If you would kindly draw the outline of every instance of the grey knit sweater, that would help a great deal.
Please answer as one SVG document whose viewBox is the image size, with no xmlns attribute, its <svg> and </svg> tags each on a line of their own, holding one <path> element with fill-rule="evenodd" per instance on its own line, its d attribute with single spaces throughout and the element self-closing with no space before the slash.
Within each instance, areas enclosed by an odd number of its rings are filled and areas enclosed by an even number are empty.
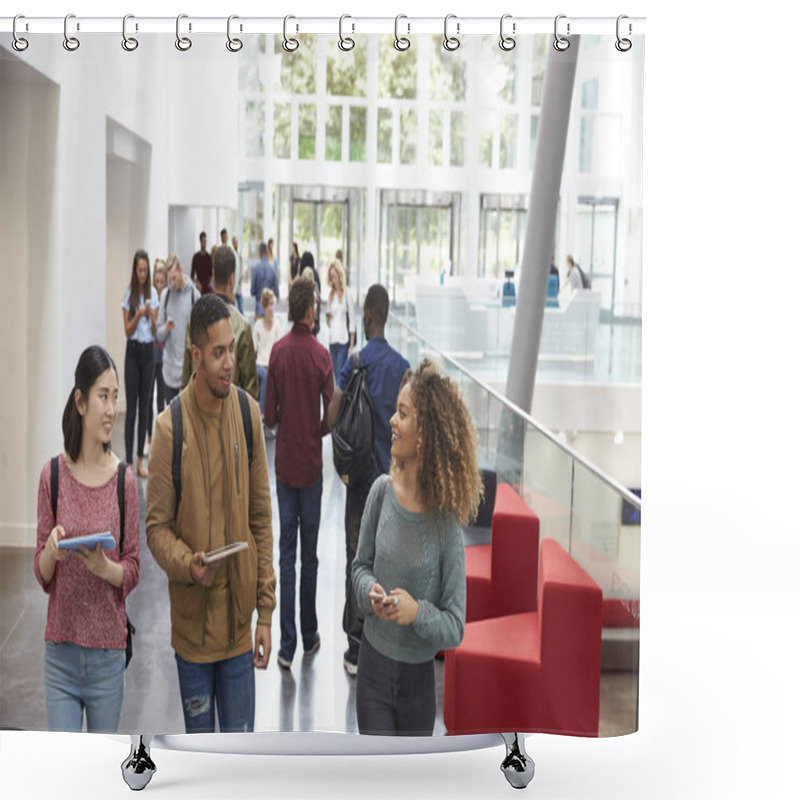
<svg viewBox="0 0 800 800">
<path fill-rule="evenodd" d="M 364 633 L 373 647 L 385 656 L 400 662 L 419 663 L 431 660 L 439 650 L 455 647 L 461 642 L 464 632 L 466 603 L 465 555 L 461 530 L 455 515 L 436 512 L 414 513 L 403 508 L 396 498 L 389 476 L 380 476 L 371 487 L 362 519 L 358 546 L 352 569 L 352 580 L 358 603 L 365 616 Z M 419 604 L 418 617 L 411 626 L 403 627 L 393 622 L 379 619 L 372 612 L 368 591 L 376 581 L 388 592 L 396 588 L 405 589 Z M 382 483 L 387 483 L 379 520 L 377 496 Z"/>
</svg>

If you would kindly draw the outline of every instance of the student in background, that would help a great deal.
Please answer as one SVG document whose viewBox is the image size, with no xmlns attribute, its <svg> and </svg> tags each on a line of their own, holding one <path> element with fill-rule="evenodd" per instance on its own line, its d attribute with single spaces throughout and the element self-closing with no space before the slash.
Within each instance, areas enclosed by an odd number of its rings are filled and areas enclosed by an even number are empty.
<svg viewBox="0 0 800 800">
<path fill-rule="evenodd" d="M 338 259 L 330 263 L 328 270 L 328 284 L 330 288 L 326 318 L 330 332 L 329 345 L 334 375 L 334 382 L 338 381 L 342 367 L 351 354 L 355 341 L 355 315 L 352 294 L 346 285 L 343 266 Z"/>
<path fill-rule="evenodd" d="M 163 378 L 163 359 L 164 343 L 158 338 L 158 326 L 156 326 L 156 337 L 153 342 L 154 354 L 154 379 L 148 406 L 148 412 L 147 441 L 145 447 L 145 455 L 149 455 L 152 438 L 154 415 L 153 406 L 154 394 L 157 406 L 157 412 L 160 413 L 165 408 L 165 388 Z M 155 260 L 153 272 L 153 286 L 159 299 L 159 309 L 161 305 L 161 298 L 168 283 L 168 279 L 165 261 L 159 258 Z"/>
<path fill-rule="evenodd" d="M 253 327 L 253 336 L 256 353 L 256 367 L 259 383 L 259 393 L 261 414 L 263 418 L 265 407 L 266 385 L 268 377 L 268 368 L 271 351 L 274 344 L 281 335 L 280 325 L 274 314 L 275 297 L 273 292 L 265 287 L 262 291 L 260 301 L 263 312 L 263 316 L 255 321 Z"/>
<path fill-rule="evenodd" d="M 359 729 L 362 734 L 431 736 L 436 712 L 434 661 L 437 651 L 456 647 L 464 636 L 466 606 L 465 558 L 461 527 L 476 515 L 483 487 L 477 464 L 477 434 L 456 384 L 425 358 L 416 371 L 407 373 L 398 396 L 396 413 L 392 418 L 391 473 L 373 483 L 364 513 L 353 571 L 353 587 L 365 620 L 358 662 L 357 709 Z"/>
<path fill-rule="evenodd" d="M 388 473 L 391 461 L 391 437 L 390 420 L 396 409 L 397 398 L 403 378 L 410 366 L 408 361 L 385 340 L 385 329 L 389 308 L 389 296 L 384 286 L 375 283 L 368 290 L 363 307 L 363 325 L 366 343 L 360 351 L 361 362 L 366 371 L 366 379 L 373 410 L 374 458 L 377 471 L 360 485 L 349 483 L 346 488 L 345 521 L 346 566 L 345 577 L 345 602 L 343 616 L 343 627 L 348 644 L 343 661 L 345 670 L 352 676 L 357 675 L 359 650 L 362 637 L 364 619 L 353 592 L 352 581 L 352 565 L 356 553 L 364 510 L 372 483 L 379 475 Z M 328 424 L 332 428 L 335 422 L 343 392 L 346 388 L 353 371 L 352 359 L 348 358 L 338 378 L 338 385 L 329 409 Z"/>
<path fill-rule="evenodd" d="M 126 407 L 125 431 L 126 463 L 133 464 L 134 431 L 138 405 L 137 472 L 140 477 L 146 478 L 148 474 L 143 465 L 144 451 L 149 415 L 148 408 L 154 375 L 154 350 L 153 345 L 156 335 L 156 323 L 159 300 L 155 290 L 151 285 L 149 259 L 146 251 L 138 250 L 134 256 L 130 283 L 122 299 L 123 321 L 127 341 L 125 359 L 125 375 Z"/>
<path fill-rule="evenodd" d="M 328 408 L 333 392 L 332 368 L 328 352 L 311 334 L 315 306 L 313 281 L 301 280 L 295 282 L 289 292 L 289 311 L 294 324 L 292 330 L 274 344 L 270 357 L 264 420 L 268 427 L 278 426 L 275 461 L 280 522 L 280 604 L 281 638 L 277 661 L 284 670 L 290 668 L 298 643 L 295 613 L 296 571 L 298 532 L 300 541 L 300 632 L 305 655 L 312 655 L 318 651 L 320 644 L 316 612 L 316 594 L 318 565 L 317 548 L 322 496 L 322 437 L 328 433 L 326 421 Z"/>
<path fill-rule="evenodd" d="M 117 487 L 119 460 L 109 446 L 118 408 L 118 376 L 113 360 L 103 348 L 94 345 L 84 350 L 75 369 L 75 383 L 61 418 L 65 452 L 58 456 L 56 512 L 53 516 L 52 467 L 49 460 L 41 471 L 38 493 L 37 534 L 34 568 L 36 578 L 48 596 L 47 623 L 45 633 L 45 697 L 49 730 L 81 732 L 84 715 L 89 732 L 116 732 L 123 701 L 127 633 L 125 599 L 139 582 L 139 509 L 136 481 L 130 468 L 124 468 L 125 519 L 120 521 Z M 111 550 L 81 548 L 73 551 L 57 547 L 63 539 L 109 531 L 117 543 Z M 124 525 L 124 546 L 120 553 L 120 527 Z"/>
</svg>

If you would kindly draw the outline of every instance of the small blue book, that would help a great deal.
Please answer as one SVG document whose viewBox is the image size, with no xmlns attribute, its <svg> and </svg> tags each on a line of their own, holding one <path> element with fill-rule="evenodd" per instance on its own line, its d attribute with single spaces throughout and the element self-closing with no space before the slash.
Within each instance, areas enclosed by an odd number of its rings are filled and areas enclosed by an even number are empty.
<svg viewBox="0 0 800 800">
<path fill-rule="evenodd" d="M 78 550 L 82 545 L 90 549 L 94 549 L 99 542 L 103 550 L 115 549 L 116 545 L 113 535 L 109 532 L 103 532 L 88 535 L 66 538 L 59 541 L 58 546 L 61 549 Z"/>
</svg>

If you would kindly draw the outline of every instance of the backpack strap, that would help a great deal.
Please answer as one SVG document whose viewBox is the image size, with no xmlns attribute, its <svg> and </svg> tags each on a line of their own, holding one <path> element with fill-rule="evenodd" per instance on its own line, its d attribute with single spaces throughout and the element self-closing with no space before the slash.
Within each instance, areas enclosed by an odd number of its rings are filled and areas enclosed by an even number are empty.
<svg viewBox="0 0 800 800">
<path fill-rule="evenodd" d="M 247 393 L 240 387 L 236 386 L 242 417 L 246 442 L 248 459 L 248 469 L 252 462 L 253 437 L 251 415 Z"/>
<path fill-rule="evenodd" d="M 163 305 L 165 317 L 166 320 L 166 314 L 169 300 L 171 291 L 171 287 L 168 286 L 167 289 Z"/>
<path fill-rule="evenodd" d="M 181 494 L 181 462 L 183 437 L 182 422 L 182 414 L 180 394 L 174 397 L 170 403 L 170 410 L 172 421 L 172 479 L 175 492 L 175 507 L 176 513 L 180 502 Z"/>
<path fill-rule="evenodd" d="M 124 539 L 125 499 L 125 478 L 127 466 L 125 462 L 120 461 L 117 468 L 117 495 L 120 518 L 119 552 L 121 556 Z M 59 456 L 51 457 L 50 466 L 51 509 L 55 523 L 56 518 L 58 494 L 59 463 Z"/>
<path fill-rule="evenodd" d="M 117 470 L 117 495 L 120 518 L 119 553 L 121 558 L 124 539 L 125 517 L 125 479 L 127 466 L 125 462 L 120 461 Z"/>
<path fill-rule="evenodd" d="M 59 470 L 59 456 L 55 456 L 51 458 L 50 464 L 51 468 L 50 473 L 51 509 L 55 525 L 57 514 L 58 486 Z"/>
</svg>

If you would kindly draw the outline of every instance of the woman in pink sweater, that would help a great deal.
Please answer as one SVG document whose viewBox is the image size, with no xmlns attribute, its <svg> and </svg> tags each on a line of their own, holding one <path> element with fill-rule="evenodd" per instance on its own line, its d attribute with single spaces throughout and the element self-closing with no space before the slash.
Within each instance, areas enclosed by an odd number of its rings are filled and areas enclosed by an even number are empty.
<svg viewBox="0 0 800 800">
<path fill-rule="evenodd" d="M 115 364 L 105 349 L 93 345 L 82 352 L 75 371 L 75 385 L 70 394 L 63 415 L 64 453 L 58 456 L 56 474 L 49 460 L 41 472 L 38 493 L 38 524 L 34 574 L 49 598 L 45 639 L 45 693 L 49 730 L 81 731 L 84 711 L 88 731 L 116 731 L 119 721 L 123 697 L 127 633 L 125 599 L 139 581 L 139 507 L 135 479 L 130 468 L 124 470 L 124 496 L 125 520 L 121 520 L 117 487 L 119 458 L 110 450 L 110 438 L 117 414 L 118 380 Z M 116 542 L 112 549 L 82 547 L 72 550 L 59 548 L 59 542 L 68 538 L 109 531 Z M 53 513 L 51 481 L 57 476 L 57 501 L 55 518 Z M 122 553 L 119 547 L 122 524 L 125 532 Z"/>
</svg>

